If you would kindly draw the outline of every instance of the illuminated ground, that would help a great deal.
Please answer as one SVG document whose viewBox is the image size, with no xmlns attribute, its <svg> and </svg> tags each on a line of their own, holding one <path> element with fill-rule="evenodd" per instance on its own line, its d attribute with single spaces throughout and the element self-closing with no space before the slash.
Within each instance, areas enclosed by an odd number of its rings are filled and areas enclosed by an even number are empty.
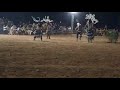
<svg viewBox="0 0 120 90">
<path fill-rule="evenodd" d="M 83 78 L 96 77 L 120 77 L 120 43 L 115 44 L 107 43 L 107 39 L 103 37 L 96 37 L 94 41 L 94 43 L 88 43 L 86 37 L 83 37 L 81 41 L 77 42 L 76 43 L 76 38 L 73 36 L 53 36 L 51 40 L 47 40 L 46 37 L 43 37 L 43 41 L 42 42 L 39 40 L 33 41 L 33 36 L 18 36 L 0 35 L 0 77 L 13 77 L 23 78 L 21 77 L 29 78 L 34 77 L 32 78 L 41 77 L 47 77 L 51 78 L 51 77 L 55 78 L 68 77 L 72 78 L 76 77 L 80 78 L 85 77 Z"/>
</svg>

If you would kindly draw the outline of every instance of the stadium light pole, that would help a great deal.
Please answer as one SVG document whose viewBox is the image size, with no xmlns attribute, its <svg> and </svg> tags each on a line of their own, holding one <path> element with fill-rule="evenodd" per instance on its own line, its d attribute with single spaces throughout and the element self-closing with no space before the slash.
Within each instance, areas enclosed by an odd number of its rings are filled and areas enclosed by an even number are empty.
<svg viewBox="0 0 120 90">
<path fill-rule="evenodd" d="M 77 12 L 70 12 L 71 16 L 72 14 L 71 23 L 71 29 L 73 33 L 74 27 L 74 17 L 76 13 L 77 15 Z"/>
</svg>

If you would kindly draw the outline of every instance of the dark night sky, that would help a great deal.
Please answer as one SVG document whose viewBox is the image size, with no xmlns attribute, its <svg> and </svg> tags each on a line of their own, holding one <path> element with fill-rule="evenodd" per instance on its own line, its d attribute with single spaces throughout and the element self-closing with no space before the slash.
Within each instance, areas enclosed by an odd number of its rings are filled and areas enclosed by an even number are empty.
<svg viewBox="0 0 120 90">
<path fill-rule="evenodd" d="M 14 21 L 15 22 L 27 20 L 27 21 L 32 20 L 31 16 L 33 16 L 38 17 L 38 16 L 42 18 L 45 16 L 47 16 L 47 15 L 56 22 L 62 21 L 63 22 L 70 25 L 71 17 L 71 15 L 67 12 L 0 12 L 0 17 L 7 17 L 9 19 Z M 96 17 L 99 21 L 98 26 L 102 26 L 107 25 L 110 27 L 114 27 L 120 24 L 120 12 L 92 12 L 96 14 Z M 76 19 L 79 19 L 80 23 L 84 24 L 85 22 L 85 18 L 84 20 L 86 12 L 82 12 L 76 15 L 75 16 Z M 20 18 L 23 17 L 23 19 Z"/>
</svg>

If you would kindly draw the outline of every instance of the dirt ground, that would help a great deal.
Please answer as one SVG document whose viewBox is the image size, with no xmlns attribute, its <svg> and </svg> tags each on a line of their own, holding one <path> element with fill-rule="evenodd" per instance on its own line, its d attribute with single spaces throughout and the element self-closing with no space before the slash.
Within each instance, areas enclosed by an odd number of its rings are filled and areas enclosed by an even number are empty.
<svg viewBox="0 0 120 90">
<path fill-rule="evenodd" d="M 111 78 L 116 78 L 120 77 L 120 39 L 117 44 L 113 43 L 107 43 L 107 39 L 104 37 L 100 37 L 102 36 L 95 37 L 95 39 L 92 44 L 87 42 L 87 38 L 84 36 L 80 42 L 80 39 L 77 43 L 76 38 L 74 35 L 59 35 L 51 36 L 51 39 L 46 39 L 46 36 L 43 36 L 43 41 L 40 41 L 40 39 L 36 39 L 36 41 L 33 41 L 33 36 L 20 36 L 12 35 L 0 35 L 0 77 L 3 78 L 108 78 L 113 77 Z"/>
</svg>

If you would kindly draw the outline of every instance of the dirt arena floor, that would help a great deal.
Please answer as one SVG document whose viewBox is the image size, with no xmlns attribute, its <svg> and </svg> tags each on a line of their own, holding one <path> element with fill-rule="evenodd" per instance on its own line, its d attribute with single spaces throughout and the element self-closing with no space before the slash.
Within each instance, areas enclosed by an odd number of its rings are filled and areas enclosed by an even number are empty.
<svg viewBox="0 0 120 90">
<path fill-rule="evenodd" d="M 107 43 L 108 40 L 105 37 L 97 36 L 93 42 L 94 43 L 88 43 L 87 40 L 86 36 L 83 36 L 81 42 L 80 39 L 77 43 L 76 38 L 74 35 L 57 35 L 51 36 L 51 39 L 46 39 L 46 36 L 43 36 L 43 41 L 40 41 L 40 39 L 36 39 L 36 41 L 33 40 L 33 36 L 29 36 L 9 35 L 0 35 L 0 78 L 111 78 L 109 77 L 116 78 L 120 77 L 120 38 L 118 42 L 119 43 Z"/>
</svg>

